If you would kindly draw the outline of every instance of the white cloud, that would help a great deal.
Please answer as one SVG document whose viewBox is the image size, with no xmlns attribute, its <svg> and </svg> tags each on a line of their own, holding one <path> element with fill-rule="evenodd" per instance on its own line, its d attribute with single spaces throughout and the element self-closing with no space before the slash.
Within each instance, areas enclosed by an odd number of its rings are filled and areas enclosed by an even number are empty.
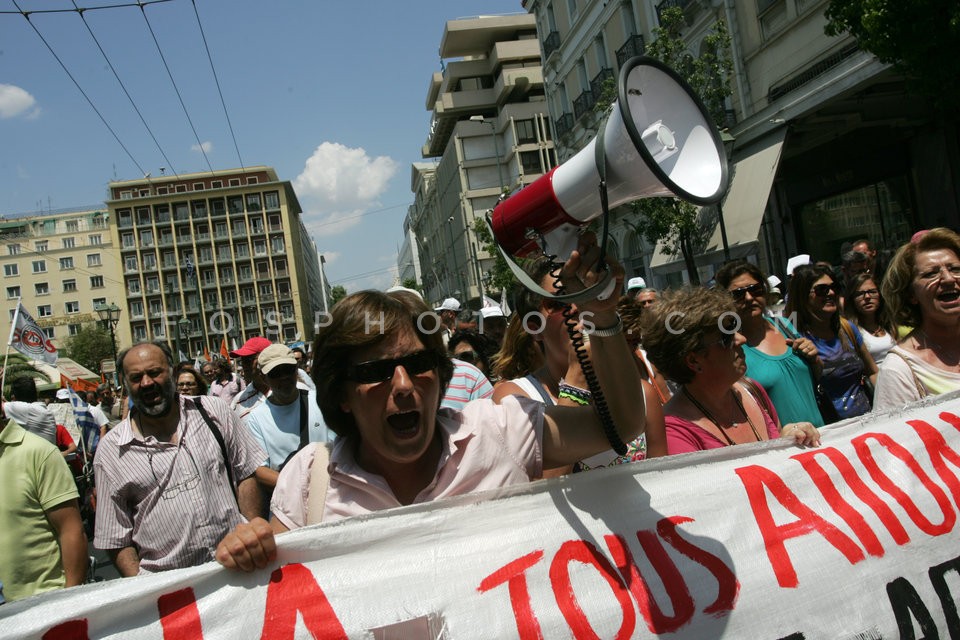
<svg viewBox="0 0 960 640">
<path fill-rule="evenodd" d="M 35 98 L 29 93 L 23 89 L 14 85 L 0 84 L 0 118 L 5 119 L 15 117 L 26 113 L 25 117 L 32 119 L 38 117 L 40 112 L 40 108 L 35 106 L 36 102 Z"/>
<path fill-rule="evenodd" d="M 213 144 L 209 140 L 199 144 L 195 144 L 191 146 L 191 151 L 199 153 L 202 151 L 204 153 L 210 153 L 213 148 Z"/>
<path fill-rule="evenodd" d="M 307 160 L 303 171 L 292 183 L 304 209 L 304 223 L 310 232 L 319 236 L 326 236 L 338 234 L 363 221 L 361 214 L 379 206 L 379 199 L 386 190 L 390 180 L 396 173 L 399 166 L 397 162 L 386 156 L 371 158 L 363 148 L 350 148 L 338 143 L 322 142 Z"/>
</svg>

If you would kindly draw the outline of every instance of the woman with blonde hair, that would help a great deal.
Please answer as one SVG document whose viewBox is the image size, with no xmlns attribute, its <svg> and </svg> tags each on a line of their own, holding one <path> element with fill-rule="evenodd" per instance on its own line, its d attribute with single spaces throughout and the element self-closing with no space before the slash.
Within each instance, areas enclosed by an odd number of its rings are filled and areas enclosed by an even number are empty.
<svg viewBox="0 0 960 640">
<path fill-rule="evenodd" d="M 876 390 L 875 409 L 893 408 L 924 397 L 960 389 L 960 235 L 946 228 L 935 228 L 917 236 L 899 249 L 885 272 L 882 288 L 883 296 L 890 308 L 894 322 L 914 328 L 897 346 L 891 349 L 881 367 Z"/>
</svg>

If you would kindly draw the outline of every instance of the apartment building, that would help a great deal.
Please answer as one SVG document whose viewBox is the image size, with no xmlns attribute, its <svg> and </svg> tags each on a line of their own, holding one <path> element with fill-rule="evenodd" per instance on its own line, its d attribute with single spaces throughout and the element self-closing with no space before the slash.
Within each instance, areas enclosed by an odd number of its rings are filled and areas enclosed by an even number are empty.
<svg viewBox="0 0 960 640">
<path fill-rule="evenodd" d="M 107 205 L 112 223 L 110 230 L 119 253 L 121 287 L 117 288 L 131 340 L 165 339 L 191 358 L 206 349 L 215 354 L 225 338 L 231 346 L 258 334 L 279 342 L 312 338 L 317 313 L 325 310 L 321 260 L 300 218 L 301 208 L 289 181 L 281 181 L 272 167 L 256 167 L 110 182 Z"/>
<path fill-rule="evenodd" d="M 907 239 L 913 229 L 941 225 L 957 227 L 960 220 L 960 158 L 956 120 L 939 120 L 925 98 L 912 94 L 903 78 L 860 48 L 851 36 L 829 37 L 824 34 L 826 0 L 748 0 L 744 2 L 695 0 L 629 0 L 601 3 L 584 0 L 524 0 L 523 7 L 535 17 L 542 49 L 545 91 L 561 163 L 594 138 L 599 121 L 595 104 L 602 82 L 618 73 L 625 60 L 644 51 L 665 7 L 680 7 L 687 25 L 683 35 L 691 55 L 698 55 L 712 26 L 719 20 L 726 24 L 732 39 L 731 51 L 734 68 L 727 126 L 731 176 L 730 189 L 720 207 L 703 211 L 707 237 L 698 260 L 702 282 L 727 258 L 748 257 L 770 273 L 782 274 L 788 257 L 802 252 L 836 263 L 843 243 L 866 236 L 888 254 Z M 621 208 L 613 214 L 612 232 L 614 248 L 630 275 L 641 275 L 660 286 L 680 284 L 688 278 L 681 260 L 643 242 L 630 226 L 630 211 Z M 722 212 L 728 242 L 724 248 L 719 223 Z"/>
<path fill-rule="evenodd" d="M 118 254 L 110 228 L 110 213 L 105 209 L 51 212 L 47 214 L 0 220 L 0 265 L 4 274 L 3 297 L 11 320 L 19 300 L 57 347 L 62 348 L 65 339 L 79 332 L 85 324 L 100 323 L 95 307 L 116 301 L 123 282 Z M 117 329 L 117 339 L 129 344 L 130 336 L 129 327 L 121 325 Z"/>
<path fill-rule="evenodd" d="M 416 257 L 427 300 L 436 303 L 451 296 L 476 309 L 486 291 L 485 278 L 495 258 L 483 251 L 473 230 L 475 222 L 493 207 L 502 193 L 530 183 L 557 164 L 545 99 L 540 50 L 534 17 L 520 12 L 512 15 L 465 18 L 447 22 L 441 39 L 440 56 L 445 62 L 442 70 L 432 74 L 424 106 L 432 113 L 430 129 L 421 154 L 434 162 L 413 164 L 410 183 L 415 198 L 404 222 L 404 240 L 398 272 L 418 274 L 408 263 Z"/>
</svg>

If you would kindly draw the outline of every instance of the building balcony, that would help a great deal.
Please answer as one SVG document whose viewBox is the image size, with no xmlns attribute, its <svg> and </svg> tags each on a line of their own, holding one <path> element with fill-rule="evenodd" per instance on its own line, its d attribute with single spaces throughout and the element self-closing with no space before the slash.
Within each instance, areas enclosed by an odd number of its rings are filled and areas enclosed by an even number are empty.
<svg viewBox="0 0 960 640">
<path fill-rule="evenodd" d="M 586 114 L 592 112 L 593 107 L 596 103 L 595 97 L 592 91 L 588 90 L 584 90 L 573 102 L 574 113 L 574 117 L 577 121 Z"/>
<path fill-rule="evenodd" d="M 545 62 L 560 46 L 561 42 L 559 31 L 551 31 L 543 41 L 543 58 Z"/>
<path fill-rule="evenodd" d="M 574 116 L 570 113 L 565 113 L 557 119 L 555 124 L 556 134 L 558 138 L 563 136 L 573 128 L 574 122 Z"/>
<path fill-rule="evenodd" d="M 631 58 L 638 56 L 642 56 L 647 47 L 643 40 L 643 36 L 639 35 L 631 35 L 617 50 L 617 65 L 622 67 L 625 62 Z"/>
<path fill-rule="evenodd" d="M 590 89 L 596 100 L 600 100 L 604 98 L 613 101 L 617 99 L 617 91 L 616 76 L 613 70 L 609 68 L 604 68 L 591 80 Z"/>
</svg>

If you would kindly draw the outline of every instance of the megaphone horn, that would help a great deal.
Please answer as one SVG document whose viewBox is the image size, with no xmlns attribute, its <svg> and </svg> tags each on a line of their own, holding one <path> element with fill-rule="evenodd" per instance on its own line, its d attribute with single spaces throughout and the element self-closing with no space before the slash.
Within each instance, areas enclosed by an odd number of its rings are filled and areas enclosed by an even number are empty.
<svg viewBox="0 0 960 640">
<path fill-rule="evenodd" d="M 610 208 L 642 198 L 672 196 L 700 205 L 713 204 L 721 199 L 727 188 L 728 166 L 721 139 L 703 104 L 684 80 L 663 63 L 649 57 L 634 57 L 623 65 L 618 78 L 618 99 L 600 133 L 578 153 L 534 182 L 498 204 L 493 210 L 491 225 L 495 239 L 504 251 L 519 258 L 543 251 L 546 255 L 567 256 L 576 248 L 576 233 L 584 226 L 603 212 L 598 186 L 601 181 L 600 161 L 605 162 L 608 204 Z M 596 158 L 598 144 L 602 145 L 601 161 Z"/>
</svg>

